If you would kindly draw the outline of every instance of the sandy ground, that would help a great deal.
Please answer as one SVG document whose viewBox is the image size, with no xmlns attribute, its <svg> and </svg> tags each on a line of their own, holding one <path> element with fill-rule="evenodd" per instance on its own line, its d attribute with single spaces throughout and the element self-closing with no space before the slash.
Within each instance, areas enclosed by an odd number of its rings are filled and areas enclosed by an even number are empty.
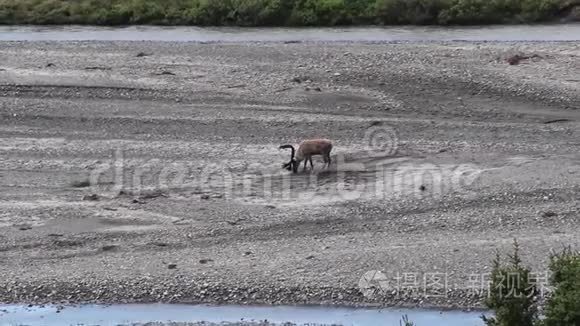
<svg viewBox="0 0 580 326">
<path fill-rule="evenodd" d="M 486 294 L 485 282 L 496 250 L 509 254 L 514 237 L 520 243 L 523 259 L 539 275 L 545 271 L 549 251 L 580 244 L 580 123 L 580 47 L 577 43 L 305 44 L 228 44 L 65 42 L 1 42 L 0 55 L 0 302 L 211 302 L 215 303 L 385 305 L 478 308 Z M 333 139 L 333 165 L 324 171 L 320 158 L 315 158 L 313 170 L 292 175 L 281 167 L 290 154 L 276 147 L 315 136 Z M 518 52 L 540 56 L 509 66 L 504 59 Z"/>
</svg>

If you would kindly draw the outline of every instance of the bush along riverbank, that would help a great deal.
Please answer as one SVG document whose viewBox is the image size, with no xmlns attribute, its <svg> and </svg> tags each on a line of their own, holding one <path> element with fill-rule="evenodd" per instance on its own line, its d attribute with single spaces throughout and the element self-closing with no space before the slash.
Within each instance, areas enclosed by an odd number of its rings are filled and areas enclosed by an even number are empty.
<svg viewBox="0 0 580 326">
<path fill-rule="evenodd" d="M 138 24 L 161 25 L 237 26 L 326 26 L 349 25 L 461 25 L 552 22 L 565 20 L 570 21 L 580 21 L 580 0 L 0 0 L 0 23 L 5 25 L 32 24 L 40 25 L 49 24 L 124 25 Z"/>
<path fill-rule="evenodd" d="M 543 284 L 538 276 L 533 274 L 530 269 L 523 265 L 519 255 L 519 245 L 514 239 L 514 253 L 510 255 L 507 262 L 503 263 L 498 253 L 493 263 L 490 286 L 490 294 L 485 303 L 486 307 L 494 312 L 494 317 L 480 316 L 486 326 L 576 326 L 580 325 L 580 252 L 565 248 L 562 252 L 553 254 L 550 258 L 549 268 L 551 277 L 545 280 L 549 282 L 550 292 L 544 308 L 544 313 L 540 317 L 540 309 L 537 300 L 543 293 L 543 286 L 549 284 Z M 409 326 L 417 326 L 404 315 L 400 325 Z"/>
<path fill-rule="evenodd" d="M 519 255 L 519 245 L 514 239 L 514 252 L 506 263 L 502 263 L 499 254 L 494 261 L 491 276 L 490 294 L 485 303 L 487 307 L 495 312 L 495 316 L 491 318 L 482 317 L 486 326 L 509 326 L 513 325 L 526 326 L 575 326 L 580 325 L 580 253 L 567 248 L 559 253 L 555 253 L 551 256 L 549 265 L 550 275 L 549 279 L 543 280 L 549 282 L 543 285 L 542 276 L 534 275 L 528 268 L 523 265 Z M 541 318 L 537 299 L 543 297 L 544 285 L 550 290 Z"/>
</svg>

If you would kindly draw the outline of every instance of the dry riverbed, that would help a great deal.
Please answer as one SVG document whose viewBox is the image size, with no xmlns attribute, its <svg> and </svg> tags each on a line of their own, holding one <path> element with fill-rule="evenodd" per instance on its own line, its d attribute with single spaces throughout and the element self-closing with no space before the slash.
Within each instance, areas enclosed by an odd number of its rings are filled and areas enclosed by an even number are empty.
<svg viewBox="0 0 580 326">
<path fill-rule="evenodd" d="M 514 237 L 520 244 L 524 261 L 537 273 L 545 272 L 549 251 L 580 244 L 580 123 L 580 45 L 576 43 L 539 43 L 293 44 L 206 44 L 138 42 L 1 42 L 0 53 L 0 303 L 90 302 L 180 302 L 375 305 L 424 306 L 480 308 L 486 277 L 496 250 L 509 254 Z M 280 167 L 290 155 L 276 147 L 311 137 L 326 137 L 334 140 L 334 166 L 323 172 L 321 160 L 315 160 L 315 171 L 291 175 Z M 517 52 L 531 57 L 513 66 L 505 61 Z M 379 290 L 364 291 L 368 284 L 378 286 Z"/>
</svg>

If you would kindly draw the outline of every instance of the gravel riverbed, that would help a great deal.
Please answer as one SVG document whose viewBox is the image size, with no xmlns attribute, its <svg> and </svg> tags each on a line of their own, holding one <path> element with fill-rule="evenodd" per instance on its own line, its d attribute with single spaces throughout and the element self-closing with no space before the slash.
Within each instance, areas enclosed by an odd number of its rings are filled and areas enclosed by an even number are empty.
<svg viewBox="0 0 580 326">
<path fill-rule="evenodd" d="M 509 254 L 514 237 L 519 241 L 524 262 L 542 276 L 551 250 L 580 245 L 580 46 L 577 42 L 547 43 L 290 43 L 52 42 L 0 42 L 0 303 L 159 302 L 277 304 L 391 305 L 413 307 L 480 308 L 495 251 Z M 334 140 L 333 165 L 325 171 L 316 157 L 313 170 L 292 175 L 281 167 L 290 154 L 277 146 L 315 136 Z M 530 57 L 513 66 L 505 59 L 519 53 Z"/>
</svg>

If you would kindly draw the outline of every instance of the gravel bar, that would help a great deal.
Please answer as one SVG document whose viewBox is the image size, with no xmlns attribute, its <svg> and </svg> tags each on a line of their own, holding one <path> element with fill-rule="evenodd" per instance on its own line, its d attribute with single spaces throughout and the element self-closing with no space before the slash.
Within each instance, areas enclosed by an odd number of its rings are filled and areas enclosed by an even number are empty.
<svg viewBox="0 0 580 326">
<path fill-rule="evenodd" d="M 538 273 L 545 272 L 550 251 L 580 244 L 580 45 L 576 42 L 493 43 L 449 42 L 379 44 L 365 43 L 294 43 L 284 44 L 133 42 L 0 42 L 0 276 L 0 303 L 160 302 L 266 304 L 316 304 L 479 309 L 485 296 L 485 279 L 496 251 L 509 254 L 514 237 L 519 242 L 524 262 Z M 323 172 L 321 160 L 314 159 L 314 171 L 291 175 L 281 167 L 290 154 L 277 146 L 315 136 L 333 139 L 336 167 Z M 113 167 L 121 161 L 121 172 Z"/>
</svg>

